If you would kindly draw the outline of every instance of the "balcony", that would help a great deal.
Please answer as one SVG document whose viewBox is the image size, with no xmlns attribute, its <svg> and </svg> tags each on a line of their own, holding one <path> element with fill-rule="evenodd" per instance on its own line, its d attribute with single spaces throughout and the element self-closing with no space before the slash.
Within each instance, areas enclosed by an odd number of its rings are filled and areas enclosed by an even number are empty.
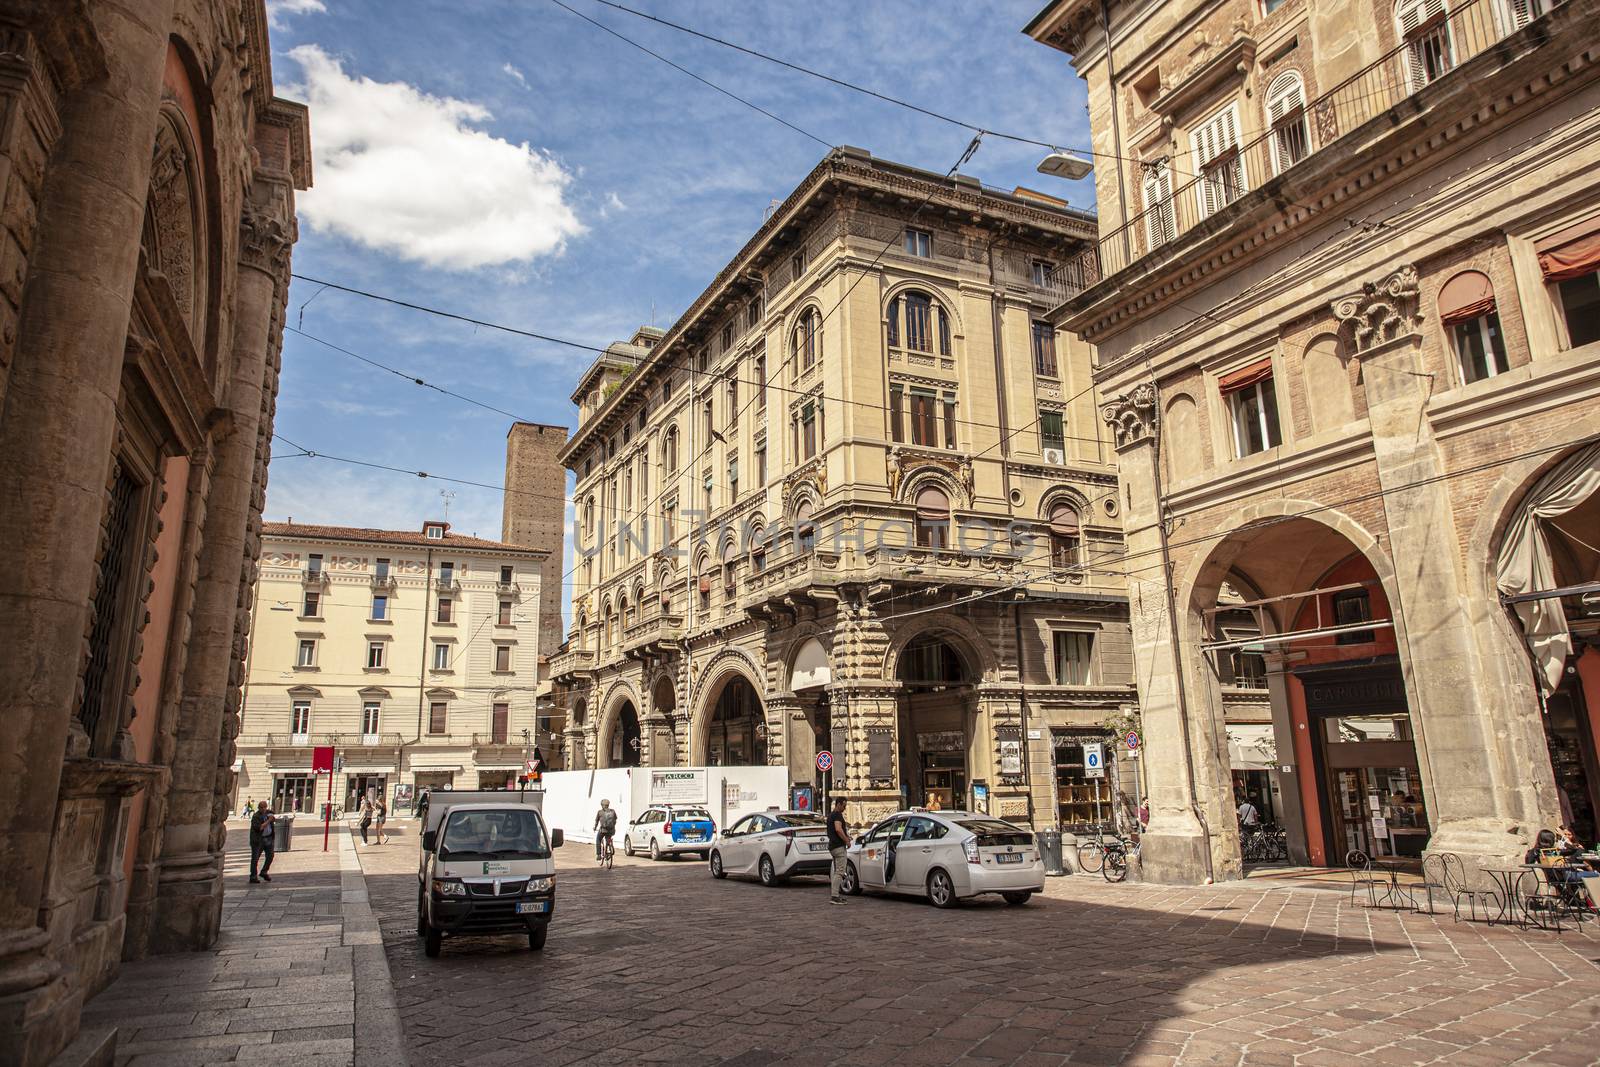
<svg viewBox="0 0 1600 1067">
<path fill-rule="evenodd" d="M 569 683 L 577 681 L 586 681 L 594 669 L 595 661 L 595 651 L 586 649 L 570 649 L 553 656 L 550 661 L 551 678 L 555 681 Z"/>
<path fill-rule="evenodd" d="M 1370 158 L 1372 144 L 1432 109 L 1443 94 L 1467 87 L 1556 38 L 1553 29 L 1527 40 L 1523 52 L 1503 51 L 1472 72 L 1459 70 L 1523 29 L 1498 0 L 1470 0 L 1416 26 L 1396 48 L 1302 107 L 1293 109 L 1257 138 L 1239 144 L 1199 167 L 1189 155 L 1179 155 L 1171 169 L 1147 168 L 1143 176 L 1143 208 L 1126 223 L 1101 235 L 1098 249 L 1099 279 L 1108 281 L 1124 269 L 1172 246 L 1194 244 L 1181 238 L 1198 229 L 1201 241 L 1238 219 L 1228 209 L 1241 201 L 1278 212 L 1287 192 L 1279 178 L 1302 172 L 1310 179 L 1319 166 L 1329 168 Z M 1448 105 L 1469 114 L 1478 104 L 1475 99 Z M 1324 150 L 1341 143 L 1348 150 L 1325 160 Z M 1452 88 L 1433 90 L 1434 83 L 1448 83 Z M 1549 21 L 1549 12 L 1531 22 Z"/>
<path fill-rule="evenodd" d="M 659 614 L 626 627 L 622 636 L 622 649 L 625 656 L 638 659 L 659 656 L 676 650 L 683 634 L 684 618 L 680 615 Z"/>
<path fill-rule="evenodd" d="M 308 570 L 302 576 L 303 586 L 308 589 L 327 589 L 330 584 L 330 580 L 327 571 L 319 569 L 314 571 Z"/>
<path fill-rule="evenodd" d="M 441 577 L 435 579 L 433 584 L 435 592 L 439 595 L 453 595 L 459 593 L 461 588 L 459 580 L 454 577 Z"/>
<path fill-rule="evenodd" d="M 997 550 L 986 551 L 979 545 L 970 549 L 954 548 L 872 546 L 862 554 L 864 567 L 857 579 L 862 581 L 985 587 L 1011 585 L 1024 577 L 1026 572 L 1018 572 L 1020 556 Z"/>
<path fill-rule="evenodd" d="M 371 587 L 374 592 L 393 592 L 397 587 L 397 578 L 391 573 L 384 574 L 374 574 L 371 579 Z"/>
<path fill-rule="evenodd" d="M 474 733 L 472 741 L 475 761 L 481 765 L 490 765 L 521 766 L 524 759 L 524 745 L 520 732 L 514 734 L 508 730 L 505 734 L 487 733 Z"/>
<path fill-rule="evenodd" d="M 829 590 L 846 576 L 841 568 L 842 558 L 837 552 L 816 551 L 797 553 L 768 564 L 761 573 L 748 575 L 744 580 L 743 589 L 738 598 L 738 607 L 754 615 L 765 615 L 775 608 L 791 611 L 799 602 L 819 599 L 814 593 L 819 590 Z M 824 594 L 820 599 L 832 599 L 830 592 Z"/>
<path fill-rule="evenodd" d="M 1099 280 L 1098 260 L 1092 250 L 1077 258 L 1063 262 L 1050 262 L 1012 252 L 996 255 L 996 277 L 1003 285 L 1035 295 L 1051 307 L 1063 303 Z"/>
<path fill-rule="evenodd" d="M 510 582 L 501 581 L 496 584 L 497 593 L 502 596 L 519 596 L 521 592 L 520 584 L 514 581 Z"/>
</svg>

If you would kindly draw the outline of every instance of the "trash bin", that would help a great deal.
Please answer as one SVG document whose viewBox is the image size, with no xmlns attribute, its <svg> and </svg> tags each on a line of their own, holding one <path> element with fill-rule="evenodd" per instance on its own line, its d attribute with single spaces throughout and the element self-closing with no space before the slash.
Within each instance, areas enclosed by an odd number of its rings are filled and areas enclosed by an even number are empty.
<svg viewBox="0 0 1600 1067">
<path fill-rule="evenodd" d="M 1047 875 L 1054 876 L 1061 876 L 1066 874 L 1063 862 L 1062 843 L 1062 836 L 1059 829 L 1047 829 L 1036 832 L 1036 840 Z"/>
<path fill-rule="evenodd" d="M 280 815 L 274 820 L 275 842 L 275 851 L 281 853 L 289 850 L 291 846 L 291 840 L 293 815 Z"/>
</svg>

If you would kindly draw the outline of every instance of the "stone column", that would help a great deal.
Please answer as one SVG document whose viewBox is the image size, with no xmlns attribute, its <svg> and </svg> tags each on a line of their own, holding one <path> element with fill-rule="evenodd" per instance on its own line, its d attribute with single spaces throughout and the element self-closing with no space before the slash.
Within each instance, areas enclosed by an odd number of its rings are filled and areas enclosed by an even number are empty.
<svg viewBox="0 0 1600 1067">
<path fill-rule="evenodd" d="M 4 758 L 0 765 L 0 1022 L 0 1063 L 43 1062 L 51 1057 L 76 1027 L 77 1004 L 66 998 L 58 966 L 40 955 L 47 937 L 38 924 L 64 755 L 74 715 L 106 493 L 105 489 L 150 170 L 160 88 L 173 0 L 152 0 L 136 5 L 96 5 L 92 31 L 107 58 L 106 75 L 67 97 L 59 115 L 62 133 L 47 166 L 26 282 L 23 288 L 0 429 L 0 535 L 20 556 L 0 573 L 0 643 L 12 668 L 0 673 L 0 707 L 5 708 Z"/>
<path fill-rule="evenodd" d="M 215 460 L 191 619 L 188 667 L 181 701 L 151 947 L 153 951 L 193 950 L 213 943 L 219 926 L 222 886 L 221 853 L 213 834 L 214 807 L 230 692 L 243 653 L 240 599 L 251 541 L 260 431 L 265 404 L 274 317 L 278 304 L 278 281 L 291 236 L 279 221 L 247 204 L 241 227 L 241 251 L 233 318 L 232 371 L 224 404 L 226 419 L 213 438 Z"/>
<path fill-rule="evenodd" d="M 1171 574 L 1152 580 L 1130 579 L 1130 619 L 1141 709 L 1150 822 L 1142 840 L 1142 871 L 1146 881 L 1174 884 L 1197 884 L 1239 868 L 1232 807 L 1222 805 L 1216 783 L 1225 776 L 1212 746 L 1200 740 L 1205 708 L 1196 706 L 1182 686 L 1183 656 L 1174 643 L 1168 595 Z M 1159 560 L 1162 546 L 1156 418 L 1157 392 L 1152 384 L 1143 384 L 1103 405 L 1103 417 L 1115 429 L 1120 478 L 1127 490 L 1123 526 L 1127 554 Z"/>
<path fill-rule="evenodd" d="M 898 682 L 860 680 L 851 682 L 834 682 L 828 687 L 832 709 L 832 750 L 835 758 L 831 795 L 848 799 L 847 818 L 852 825 L 868 825 L 896 811 L 900 805 L 900 781 L 898 723 Z M 879 755 L 877 768 L 872 765 L 875 741 Z M 886 737 L 887 755 L 882 751 Z"/>
<path fill-rule="evenodd" d="M 791 692 L 771 696 L 768 701 L 768 756 L 770 764 L 786 766 L 789 786 L 799 783 L 810 783 L 816 775 L 815 766 L 816 747 L 813 730 L 807 714 L 805 701 Z"/>
<path fill-rule="evenodd" d="M 1310 861 L 1305 823 L 1305 813 L 1300 790 L 1302 776 L 1315 777 L 1315 767 L 1299 765 L 1294 740 L 1294 725 L 1291 720 L 1287 675 L 1287 663 L 1282 655 L 1274 653 L 1266 656 L 1269 699 L 1272 713 L 1277 769 L 1281 797 L 1281 815 L 1277 821 L 1285 829 L 1290 863 L 1306 866 Z"/>
<path fill-rule="evenodd" d="M 984 760 L 973 760 L 968 770 L 969 783 L 978 779 L 986 780 L 990 794 L 988 811 L 998 818 L 1029 825 L 1032 808 L 1030 794 L 1039 769 L 1032 765 L 1032 752 L 1024 753 L 1027 743 L 1021 722 L 1021 686 L 1008 683 L 986 683 L 978 687 L 976 720 L 973 727 L 972 749 L 976 752 L 981 745 L 986 751 Z M 1003 760 L 1013 751 L 1019 762 L 1017 773 L 1007 773 Z"/>
<path fill-rule="evenodd" d="M 1427 416 L 1427 401 L 1437 387 L 1422 361 L 1417 271 L 1407 264 L 1350 297 L 1333 302 L 1333 312 L 1352 336 L 1364 386 L 1394 572 L 1386 575 L 1432 829 L 1429 850 L 1462 854 L 1468 868 L 1519 857 L 1538 828 L 1560 821 L 1537 709 L 1518 705 L 1515 691 L 1495 683 L 1482 665 L 1496 654 L 1494 633 L 1488 627 L 1473 627 L 1459 568 L 1460 548 L 1440 447 Z"/>
</svg>

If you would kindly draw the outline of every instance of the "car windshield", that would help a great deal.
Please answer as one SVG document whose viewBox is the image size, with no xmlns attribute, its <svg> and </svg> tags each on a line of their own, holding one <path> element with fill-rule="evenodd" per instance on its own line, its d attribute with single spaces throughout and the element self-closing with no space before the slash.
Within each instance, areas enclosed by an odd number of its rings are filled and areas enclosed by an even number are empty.
<svg viewBox="0 0 1600 1067">
<path fill-rule="evenodd" d="M 541 820 L 535 811 L 457 811 L 449 814 L 443 833 L 439 853 L 440 859 L 495 858 L 520 859 L 549 857 Z"/>
<path fill-rule="evenodd" d="M 668 813 L 668 818 L 673 821 L 680 820 L 709 820 L 710 816 L 703 808 L 685 808 L 683 809 L 674 809 Z"/>
<path fill-rule="evenodd" d="M 775 813 L 772 817 L 778 822 L 791 827 L 824 827 L 824 821 L 818 816 L 806 814 L 788 813 Z"/>
</svg>

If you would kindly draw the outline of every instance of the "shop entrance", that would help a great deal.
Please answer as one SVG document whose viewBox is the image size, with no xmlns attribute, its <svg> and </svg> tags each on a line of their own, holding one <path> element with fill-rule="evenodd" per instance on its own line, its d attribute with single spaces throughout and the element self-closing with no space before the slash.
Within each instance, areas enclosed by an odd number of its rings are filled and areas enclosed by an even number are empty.
<svg viewBox="0 0 1600 1067">
<path fill-rule="evenodd" d="M 358 811 L 363 800 L 370 794 L 376 797 L 386 797 L 387 776 L 383 774 L 347 774 L 347 791 L 345 807 L 347 812 Z"/>
<path fill-rule="evenodd" d="M 1429 823 L 1410 717 L 1406 710 L 1374 711 L 1354 708 L 1312 710 L 1311 721 L 1315 733 L 1318 786 L 1323 795 L 1324 828 L 1331 845 L 1330 855 L 1342 859 L 1350 850 L 1359 850 L 1374 858 L 1394 858 L 1420 861 L 1429 838 Z M 1388 677 L 1374 677 L 1356 691 L 1372 693 L 1400 685 L 1397 669 Z M 1307 684 L 1308 704 L 1321 695 L 1319 688 L 1328 682 Z"/>
<path fill-rule="evenodd" d="M 293 813 L 308 814 L 312 813 L 315 802 L 316 785 L 320 779 L 313 775 L 284 775 L 274 777 L 271 805 L 276 813 Z"/>
<path fill-rule="evenodd" d="M 743 675 L 735 674 L 725 684 L 715 704 L 707 733 L 707 764 L 713 766 L 766 765 L 766 727 L 760 699 L 751 683 Z"/>
<path fill-rule="evenodd" d="M 900 654 L 896 675 L 903 688 L 899 701 L 898 725 L 902 803 L 906 806 L 936 806 L 948 810 L 970 810 L 968 757 L 973 713 L 971 675 L 958 652 L 947 642 L 932 634 L 913 639 Z"/>
<path fill-rule="evenodd" d="M 616 725 L 611 735 L 610 767 L 639 767 L 641 760 L 641 730 L 637 712 L 632 700 L 624 702 L 618 711 Z"/>
</svg>

